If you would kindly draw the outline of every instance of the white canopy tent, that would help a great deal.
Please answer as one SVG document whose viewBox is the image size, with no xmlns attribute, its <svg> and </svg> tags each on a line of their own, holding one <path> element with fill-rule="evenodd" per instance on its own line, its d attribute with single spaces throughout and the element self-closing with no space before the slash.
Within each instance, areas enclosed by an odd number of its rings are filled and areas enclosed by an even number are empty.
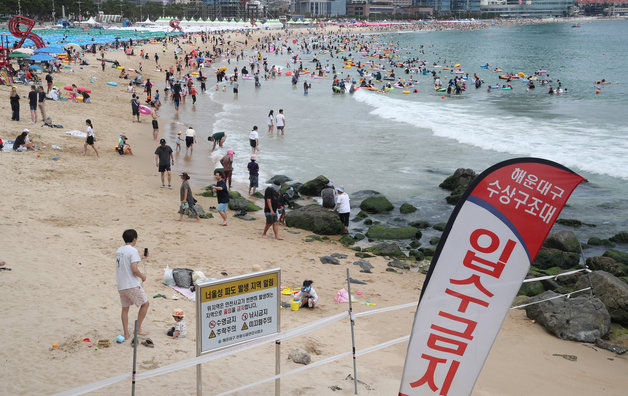
<svg viewBox="0 0 628 396">
<path fill-rule="evenodd" d="M 86 21 L 79 22 L 82 23 L 80 24 L 92 26 L 96 26 L 101 25 L 92 17 L 91 17 Z"/>
</svg>

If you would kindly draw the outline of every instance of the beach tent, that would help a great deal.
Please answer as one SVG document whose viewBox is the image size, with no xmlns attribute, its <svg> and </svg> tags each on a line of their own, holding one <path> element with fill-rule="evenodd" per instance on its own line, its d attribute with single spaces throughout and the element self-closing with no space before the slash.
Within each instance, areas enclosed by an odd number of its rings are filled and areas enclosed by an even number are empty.
<svg viewBox="0 0 628 396">
<path fill-rule="evenodd" d="M 69 44 L 65 44 L 64 47 L 65 49 L 69 49 L 70 48 L 80 52 L 84 51 L 83 50 L 78 44 L 72 43 L 67 43 Z"/>
<path fill-rule="evenodd" d="M 148 16 L 146 20 L 147 21 L 142 22 L 142 24 L 147 25 L 153 25 L 156 23 L 152 21 L 151 22 Z"/>
<path fill-rule="evenodd" d="M 80 22 L 81 24 L 86 25 L 92 26 L 96 26 L 101 25 L 98 22 L 93 19 L 93 17 L 91 17 L 86 21 Z"/>
</svg>

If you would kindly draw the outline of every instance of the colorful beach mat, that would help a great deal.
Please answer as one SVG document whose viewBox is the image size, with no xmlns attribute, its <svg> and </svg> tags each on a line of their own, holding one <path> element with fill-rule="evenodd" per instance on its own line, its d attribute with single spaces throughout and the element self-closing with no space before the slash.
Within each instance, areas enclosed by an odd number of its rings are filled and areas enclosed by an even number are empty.
<svg viewBox="0 0 628 396">
<path fill-rule="evenodd" d="M 193 301 L 195 301 L 195 292 L 190 291 L 189 289 L 183 288 L 176 286 L 172 286 L 170 287 L 187 298 Z"/>
</svg>

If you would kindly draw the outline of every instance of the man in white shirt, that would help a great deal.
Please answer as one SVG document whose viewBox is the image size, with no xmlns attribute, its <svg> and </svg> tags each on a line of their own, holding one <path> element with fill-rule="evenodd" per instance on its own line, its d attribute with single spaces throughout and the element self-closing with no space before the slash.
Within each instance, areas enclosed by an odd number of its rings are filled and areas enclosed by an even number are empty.
<svg viewBox="0 0 628 396">
<path fill-rule="evenodd" d="M 335 210 L 339 213 L 339 216 L 344 228 L 344 232 L 346 233 L 348 232 L 348 228 L 350 212 L 350 200 L 348 195 L 344 191 L 344 187 L 340 185 L 337 189 L 338 194 L 336 204 Z"/>
<path fill-rule="evenodd" d="M 276 118 L 276 127 L 279 133 L 279 131 L 281 131 L 281 135 L 284 135 L 285 121 L 285 117 L 283 113 L 283 109 L 281 109 L 280 108 L 279 113 Z"/>
<path fill-rule="evenodd" d="M 138 334 L 143 335 L 149 334 L 142 329 L 142 324 L 147 312 L 149 306 L 149 302 L 141 284 L 146 280 L 146 276 L 139 271 L 138 264 L 141 260 L 138 252 L 135 247 L 137 240 L 137 232 L 133 229 L 128 229 L 123 232 L 123 239 L 126 245 L 119 248 L 116 253 L 116 281 L 122 307 L 121 317 L 123 328 L 123 335 L 126 340 L 131 336 L 128 329 L 128 315 L 130 306 L 135 305 L 140 307 L 138 314 Z M 146 249 L 144 253 L 144 259 L 148 256 Z"/>
</svg>

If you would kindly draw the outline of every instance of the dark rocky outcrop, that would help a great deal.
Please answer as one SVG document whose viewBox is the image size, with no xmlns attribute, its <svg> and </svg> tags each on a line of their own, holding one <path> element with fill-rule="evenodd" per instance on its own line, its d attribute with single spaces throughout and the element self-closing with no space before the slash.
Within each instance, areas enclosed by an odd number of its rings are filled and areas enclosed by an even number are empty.
<svg viewBox="0 0 628 396">
<path fill-rule="evenodd" d="M 594 271 L 599 270 L 607 272 L 619 277 L 628 275 L 626 271 L 626 267 L 612 258 L 611 257 L 598 256 L 594 257 L 591 257 L 587 259 L 586 263 L 589 268 Z"/>
<path fill-rule="evenodd" d="M 238 198 L 234 198 L 229 200 L 228 207 L 229 209 L 234 211 L 243 210 L 247 212 L 251 212 L 261 210 L 261 208 L 256 205 L 252 202 L 244 198 L 240 197 Z"/>
<path fill-rule="evenodd" d="M 603 337 L 610 331 L 610 316 L 606 308 L 600 299 L 586 295 L 570 298 L 558 298 L 525 307 L 527 318 L 535 320 L 549 331 L 561 339 L 593 343 L 598 339 Z M 547 291 L 530 299 L 529 302 L 539 301 L 560 295 L 552 291 Z"/>
<path fill-rule="evenodd" d="M 571 252 L 564 252 L 558 249 L 543 247 L 540 250 L 533 264 L 536 267 L 542 269 L 547 269 L 553 267 L 559 267 L 565 269 L 576 267 L 579 263 L 579 255 Z"/>
<path fill-rule="evenodd" d="M 569 252 L 580 252 L 580 245 L 578 240 L 575 234 L 571 231 L 566 230 L 562 230 L 555 233 L 549 235 L 544 242 L 543 246 L 550 248 L 558 249 L 562 251 Z"/>
<path fill-rule="evenodd" d="M 361 209 L 368 213 L 382 213 L 391 211 L 394 207 L 390 201 L 386 197 L 382 196 L 372 196 L 364 199 L 360 205 Z"/>
<path fill-rule="evenodd" d="M 442 222 L 434 225 L 433 228 L 434 229 L 438 231 L 444 231 L 446 227 L 446 223 Z"/>
<path fill-rule="evenodd" d="M 587 242 L 588 245 L 595 246 L 601 246 L 614 247 L 617 245 L 616 244 L 608 239 L 602 239 L 598 237 L 591 237 Z"/>
<path fill-rule="evenodd" d="M 628 284 L 609 273 L 604 271 L 595 271 L 586 276 L 582 276 L 576 285 L 576 289 L 580 289 L 589 287 L 589 278 L 590 278 L 594 293 L 605 305 L 613 321 L 618 323 L 623 326 L 628 326 Z M 588 293 L 589 291 L 583 292 Z"/>
<path fill-rule="evenodd" d="M 341 234 L 344 229 L 340 220 L 336 213 L 323 208 L 318 205 L 309 205 L 288 212 L 286 215 L 286 225 L 289 227 L 294 227 L 311 231 L 317 234 L 324 235 L 332 235 Z"/>
<path fill-rule="evenodd" d="M 389 227 L 382 225 L 374 225 L 369 228 L 366 234 L 367 237 L 372 240 L 392 240 L 413 239 L 415 238 L 420 239 L 422 233 L 417 229 L 413 227 L 401 227 L 395 228 Z"/>
<path fill-rule="evenodd" d="M 280 184 L 284 184 L 293 180 L 289 177 L 284 175 L 275 175 L 266 181 L 267 184 L 272 184 L 276 181 L 279 181 Z"/>
<path fill-rule="evenodd" d="M 444 189 L 452 192 L 446 199 L 448 203 L 452 204 L 456 204 L 469 185 L 474 180 L 477 175 L 474 171 L 470 169 L 458 168 L 453 175 L 445 179 L 439 186 Z"/>
<path fill-rule="evenodd" d="M 339 242 L 345 246 L 349 246 L 355 244 L 356 242 L 356 240 L 354 238 L 347 234 L 344 234 L 339 240 Z"/>
<path fill-rule="evenodd" d="M 412 213 L 418 210 L 417 209 L 415 206 L 414 206 L 408 203 L 403 203 L 400 207 L 400 213 L 405 214 Z"/>
<path fill-rule="evenodd" d="M 368 252 L 381 256 L 388 256 L 392 257 L 405 258 L 406 256 L 401 250 L 400 246 L 394 242 L 381 242 L 365 249 Z"/>
<path fill-rule="evenodd" d="M 361 268 L 360 272 L 369 273 L 371 273 L 371 269 L 375 268 L 374 267 L 369 261 L 365 260 L 359 260 L 352 263 L 355 265 L 361 266 L 359 267 Z"/>
<path fill-rule="evenodd" d="M 422 220 L 418 220 L 416 221 L 410 222 L 409 225 L 416 228 L 423 229 L 430 227 L 430 226 L 429 222 Z"/>
<path fill-rule="evenodd" d="M 523 295 L 531 297 L 534 296 L 538 295 L 544 292 L 545 290 L 541 282 L 536 281 L 534 282 L 528 282 L 522 283 L 522 284 L 517 294 L 518 295 Z"/>
<path fill-rule="evenodd" d="M 323 256 L 319 258 L 319 259 L 322 264 L 327 264 L 340 265 L 340 263 L 338 259 L 334 257 L 330 256 Z"/>
<path fill-rule="evenodd" d="M 329 183 L 329 179 L 321 175 L 311 180 L 304 183 L 298 190 L 301 195 L 314 196 L 320 196 L 322 189 Z"/>
<path fill-rule="evenodd" d="M 603 256 L 612 258 L 616 261 L 626 265 L 628 265 L 628 253 L 626 253 L 613 249 L 608 249 L 603 255 Z"/>
<path fill-rule="evenodd" d="M 390 262 L 388 262 L 387 266 L 390 267 L 401 269 L 409 270 L 411 268 L 410 264 L 404 261 L 400 260 L 394 260 Z"/>
<path fill-rule="evenodd" d="M 612 236 L 614 237 L 608 238 L 612 241 L 618 243 L 628 243 L 628 232 L 624 231 L 622 231 Z"/>
</svg>

